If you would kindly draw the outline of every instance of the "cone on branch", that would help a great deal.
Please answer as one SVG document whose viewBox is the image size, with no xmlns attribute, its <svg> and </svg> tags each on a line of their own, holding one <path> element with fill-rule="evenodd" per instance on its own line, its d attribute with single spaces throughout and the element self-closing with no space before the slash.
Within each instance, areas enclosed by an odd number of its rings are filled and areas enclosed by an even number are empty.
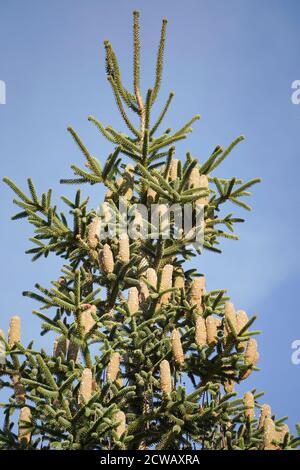
<svg viewBox="0 0 300 470">
<path fill-rule="evenodd" d="M 107 381 L 110 382 L 115 382 L 118 376 L 120 369 L 120 355 L 118 352 L 114 352 L 111 357 L 108 365 L 107 372 Z"/>
<path fill-rule="evenodd" d="M 270 418 L 266 417 L 264 421 L 263 430 L 263 445 L 265 450 L 275 450 L 276 446 L 271 442 L 275 440 L 276 440 L 276 430 L 274 421 Z"/>
<path fill-rule="evenodd" d="M 200 276 L 202 277 L 198 277 L 194 278 L 191 284 L 190 293 L 190 302 L 192 306 L 196 306 L 198 307 L 197 311 L 202 310 L 202 298 L 205 293 L 205 276 Z"/>
<path fill-rule="evenodd" d="M 184 363 L 185 359 L 181 341 L 180 332 L 176 329 L 175 328 L 172 332 L 172 349 L 174 358 L 177 363 L 182 364 Z"/>
<path fill-rule="evenodd" d="M 91 222 L 88 227 L 88 235 L 87 240 L 88 244 L 91 249 L 95 249 L 97 246 L 99 242 L 99 237 L 101 225 L 101 218 L 97 216 L 91 221 Z"/>
<path fill-rule="evenodd" d="M 9 329 L 8 334 L 8 343 L 11 349 L 14 347 L 16 343 L 20 342 L 21 338 L 21 320 L 19 316 L 13 316 L 10 321 Z"/>
<path fill-rule="evenodd" d="M 244 408 L 244 413 L 247 418 L 251 420 L 253 420 L 255 416 L 255 403 L 253 394 L 250 392 L 246 392 L 244 395 L 243 402 L 245 409 Z"/>
<path fill-rule="evenodd" d="M 121 261 L 125 263 L 129 263 L 130 259 L 130 255 L 129 238 L 127 234 L 126 233 L 122 233 L 119 238 L 119 257 Z"/>
<path fill-rule="evenodd" d="M 185 285 L 185 280 L 184 273 L 182 269 L 178 269 L 175 271 L 174 278 L 174 287 L 178 289 L 184 289 Z"/>
<path fill-rule="evenodd" d="M 270 405 L 266 404 L 264 404 L 261 406 L 261 410 L 259 420 L 259 428 L 263 428 L 264 424 L 266 418 L 271 418 L 272 414 Z"/>
<path fill-rule="evenodd" d="M 249 320 L 247 314 L 244 310 L 238 310 L 236 316 L 237 334 L 239 335 L 242 329 L 245 327 Z M 246 340 L 242 341 L 239 342 L 237 346 L 238 351 L 240 352 L 244 350 L 246 346 L 247 342 L 247 338 Z"/>
<path fill-rule="evenodd" d="M 97 309 L 95 305 L 86 304 L 82 304 L 80 308 L 86 308 L 80 314 L 80 325 L 83 329 L 85 335 L 86 334 L 93 328 L 96 323 L 95 319 L 94 319 L 93 315 L 95 315 L 97 311 Z"/>
<path fill-rule="evenodd" d="M 166 264 L 163 268 L 162 270 L 160 286 L 160 292 L 162 292 L 168 289 L 172 289 L 172 284 L 173 266 L 169 264 Z M 165 292 L 160 298 L 159 304 L 165 304 L 169 302 L 171 296 L 171 292 Z"/>
<path fill-rule="evenodd" d="M 175 159 L 173 159 L 170 166 L 169 174 L 169 178 L 172 182 L 173 181 L 177 179 L 178 169 L 179 160 Z"/>
<path fill-rule="evenodd" d="M 163 393 L 167 394 L 171 393 L 172 389 L 172 383 L 170 367 L 169 363 L 165 358 L 160 364 L 160 383 L 161 389 Z"/>
<path fill-rule="evenodd" d="M 195 337 L 195 341 L 198 346 L 202 347 L 206 345 L 207 343 L 207 332 L 205 319 L 201 316 L 199 315 L 196 320 Z"/>
<path fill-rule="evenodd" d="M 116 429 L 116 433 L 119 439 L 120 439 L 125 432 L 126 430 L 126 416 L 124 412 L 123 411 L 119 411 L 114 415 L 115 422 L 119 423 Z"/>
<path fill-rule="evenodd" d="M 148 282 L 152 285 L 155 290 L 157 289 L 157 276 L 156 271 L 152 268 L 148 268 L 146 271 L 146 278 Z"/>
<path fill-rule="evenodd" d="M 226 302 L 224 308 L 225 326 L 225 330 L 227 335 L 230 334 L 237 333 L 237 321 L 235 309 L 233 303 L 229 302 Z M 233 327 L 233 332 L 232 330 Z"/>
<path fill-rule="evenodd" d="M 132 287 L 129 289 L 128 296 L 128 302 L 127 300 L 129 310 L 131 315 L 132 315 L 136 314 L 139 308 L 139 295 L 138 290 L 136 287 Z"/>
<path fill-rule="evenodd" d="M 82 375 L 80 380 L 79 395 L 78 399 L 79 403 L 84 404 L 88 402 L 91 398 L 92 397 L 93 383 L 93 378 L 91 369 L 87 368 L 83 370 Z"/>
<path fill-rule="evenodd" d="M 113 273 L 114 269 L 114 261 L 113 254 L 109 245 L 105 244 L 100 252 L 99 259 L 100 264 L 102 271 L 106 274 L 108 274 Z"/>
<path fill-rule="evenodd" d="M 211 315 L 207 317 L 205 321 L 206 322 L 207 342 L 210 347 L 211 347 L 217 344 L 217 338 L 218 340 L 217 333 L 217 328 L 216 319 Z"/>
<path fill-rule="evenodd" d="M 29 443 L 31 438 L 31 432 L 28 428 L 28 425 L 32 424 L 31 423 L 31 411 L 29 407 L 23 407 L 20 412 L 19 419 L 19 425 L 18 438 L 19 442 L 26 441 L 24 442 Z"/>
</svg>

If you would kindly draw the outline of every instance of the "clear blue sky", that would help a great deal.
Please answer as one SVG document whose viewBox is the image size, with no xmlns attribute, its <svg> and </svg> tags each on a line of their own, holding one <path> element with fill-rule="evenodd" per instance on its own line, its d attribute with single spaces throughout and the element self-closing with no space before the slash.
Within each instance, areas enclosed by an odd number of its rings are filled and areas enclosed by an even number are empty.
<svg viewBox="0 0 300 470">
<path fill-rule="evenodd" d="M 143 83 L 147 88 L 153 84 L 155 56 L 162 17 L 169 18 L 166 62 L 160 104 L 165 100 L 169 91 L 174 90 L 176 94 L 166 125 L 176 128 L 194 114 L 200 113 L 203 119 L 195 125 L 193 135 L 177 148 L 181 155 L 188 150 L 203 161 L 216 144 L 228 145 L 238 134 L 244 133 L 248 139 L 239 145 L 217 174 L 228 177 L 235 175 L 244 179 L 261 176 L 264 182 L 254 190 L 253 212 L 247 216 L 247 223 L 239 227 L 240 241 L 223 243 L 223 255 L 204 254 L 196 264 L 200 271 L 206 273 L 209 289 L 226 288 L 236 306 L 258 315 L 257 325 L 263 332 L 259 339 L 262 372 L 254 374 L 247 382 L 248 389 L 254 386 L 267 392 L 266 399 L 279 415 L 289 414 L 290 423 L 300 421 L 300 367 L 291 364 L 291 342 L 300 338 L 300 319 L 297 293 L 299 286 L 299 255 L 296 243 L 300 225 L 298 214 L 300 199 L 298 187 L 299 179 L 300 107 L 291 103 L 291 83 L 300 77 L 300 35 L 299 31 L 300 3 L 295 0 L 213 0 L 117 1 L 81 0 L 23 1 L 11 0 L 0 4 L 0 78 L 7 84 L 7 105 L 0 105 L 0 137 L 1 175 L 11 176 L 19 185 L 25 185 L 27 175 L 32 177 L 40 191 L 52 187 L 56 195 L 74 193 L 75 188 L 59 187 L 59 178 L 71 176 L 69 164 L 83 160 L 66 129 L 70 123 L 75 127 L 91 150 L 103 162 L 111 148 L 85 118 L 92 113 L 107 124 L 116 122 L 118 117 L 104 71 L 103 39 L 109 38 L 117 50 L 125 78 L 131 81 L 131 11 L 137 8 L 141 10 L 143 53 Z M 61 261 L 53 256 L 33 264 L 23 251 L 31 245 L 26 239 L 32 232 L 25 222 L 11 222 L 9 218 L 13 212 L 12 193 L 1 183 L 1 274 L 0 327 L 7 331 L 9 316 L 19 314 L 22 318 L 24 343 L 37 336 L 37 344 L 50 345 L 48 338 L 38 338 L 39 322 L 30 312 L 37 304 L 21 296 L 21 291 L 32 288 L 37 281 L 45 285 L 58 276 Z M 102 191 L 93 190 L 93 203 L 101 202 Z"/>
</svg>

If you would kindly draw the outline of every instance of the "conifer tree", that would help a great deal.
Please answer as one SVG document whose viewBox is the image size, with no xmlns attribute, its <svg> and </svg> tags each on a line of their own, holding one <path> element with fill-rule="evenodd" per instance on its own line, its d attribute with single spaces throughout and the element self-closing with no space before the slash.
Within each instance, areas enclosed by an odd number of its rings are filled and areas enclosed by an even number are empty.
<svg viewBox="0 0 300 470">
<path fill-rule="evenodd" d="M 52 189 L 39 195 L 31 179 L 25 192 L 7 177 L 3 180 L 17 194 L 14 203 L 21 209 L 12 219 L 26 218 L 35 230 L 31 239 L 34 246 L 27 251 L 35 260 L 53 253 L 62 258 L 64 263 L 60 274 L 48 288 L 36 283 L 34 291 L 26 291 L 23 295 L 37 300 L 38 308 L 32 312 L 41 322 L 41 334 L 56 333 L 53 351 L 35 350 L 33 341 L 26 345 L 22 340 L 20 316 L 12 316 L 8 334 L 0 333 L 1 354 L 5 354 L 5 362 L 0 364 L 0 388 L 10 390 L 10 400 L 1 404 L 4 420 L 0 436 L 0 449 L 135 450 L 158 449 L 220 449 L 231 450 L 290 449 L 298 447 L 299 437 L 293 435 L 283 420 L 276 417 L 269 405 L 258 401 L 262 394 L 252 389 L 239 398 L 235 387 L 258 370 L 257 331 L 252 329 L 255 317 L 235 308 L 224 289 L 206 290 L 205 275 L 189 267 L 189 260 L 196 256 L 205 256 L 205 249 L 219 253 L 221 238 L 237 239 L 235 225 L 244 221 L 224 209 L 227 203 L 251 210 L 244 198 L 250 196 L 249 188 L 259 182 L 258 178 L 245 182 L 235 177 L 227 179 L 215 176 L 214 171 L 245 137 L 239 136 L 226 148 L 218 145 L 203 163 L 189 153 L 183 158 L 176 158 L 175 143 L 186 138 L 199 116 L 192 117 L 177 130 L 160 130 L 174 95 L 170 93 L 160 112 L 155 116 L 155 105 L 161 85 L 167 22 L 163 19 L 158 50 L 154 85 L 143 95 L 140 85 L 140 37 L 139 12 L 133 12 L 133 92 L 125 88 L 115 52 L 110 42 L 105 40 L 106 72 L 120 114 L 128 129 L 127 134 L 104 124 L 92 115 L 88 119 L 102 136 L 111 142 L 112 150 L 106 161 L 101 163 L 91 153 L 73 128 L 67 128 L 85 158 L 85 168 L 72 164 L 73 177 L 60 181 L 65 184 L 106 185 L 105 203 L 114 209 L 120 227 L 125 224 L 118 210 L 120 199 L 126 202 L 138 231 L 152 224 L 138 210 L 138 204 L 176 204 L 181 208 L 190 203 L 195 213 L 199 207 L 204 208 L 203 247 L 188 236 L 164 237 L 162 223 L 155 239 L 127 235 L 111 236 L 112 223 L 104 208 L 101 214 L 91 207 L 78 189 L 73 202 L 65 196 L 61 198 L 68 210 L 67 216 L 51 203 Z M 105 239 L 99 236 L 101 226 L 108 230 Z M 176 232 L 175 222 L 171 217 L 171 229 Z"/>
</svg>

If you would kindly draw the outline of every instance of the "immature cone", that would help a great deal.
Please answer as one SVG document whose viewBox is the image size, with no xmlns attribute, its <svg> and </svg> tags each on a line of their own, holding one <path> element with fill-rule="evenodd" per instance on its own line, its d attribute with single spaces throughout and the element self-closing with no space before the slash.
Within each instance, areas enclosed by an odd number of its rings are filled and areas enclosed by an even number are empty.
<svg viewBox="0 0 300 470">
<path fill-rule="evenodd" d="M 3 365 L 5 360 L 5 345 L 0 339 L 0 365 Z M 5 338 L 4 332 L 1 329 L 0 332 L 0 338 Z"/>
<path fill-rule="evenodd" d="M 125 171 L 126 181 L 128 181 L 129 182 L 128 187 L 125 192 L 124 195 L 124 196 L 128 201 L 132 198 L 133 192 L 133 180 L 134 182 L 133 175 L 134 169 L 133 165 L 129 164 L 127 165 L 126 166 Z"/>
<path fill-rule="evenodd" d="M 132 287 L 129 289 L 128 298 L 128 307 L 131 314 L 132 315 L 133 315 L 138 311 L 139 307 L 139 298 L 138 291 L 136 287 Z"/>
<path fill-rule="evenodd" d="M 20 342 L 21 336 L 21 320 L 19 316 L 13 316 L 10 321 L 9 329 L 8 334 L 8 342 L 10 347 L 12 348 L 18 342 Z"/>
<path fill-rule="evenodd" d="M 254 397 L 252 393 L 250 392 L 246 392 L 244 395 L 243 401 L 245 408 L 244 413 L 246 417 L 252 420 L 255 416 L 255 412 L 254 408 L 255 406 Z"/>
<path fill-rule="evenodd" d="M 83 329 L 85 334 L 87 334 L 92 328 L 96 323 L 96 322 L 93 317 L 93 314 L 95 314 L 97 310 L 96 306 L 95 305 L 91 305 L 80 313 L 80 322 L 81 326 Z M 82 307 L 84 306 L 83 304 Z"/>
<path fill-rule="evenodd" d="M 256 363 L 258 358 L 257 347 L 257 341 L 253 338 L 252 338 L 248 340 L 248 341 L 245 353 L 245 363 L 249 366 L 254 366 Z"/>
<path fill-rule="evenodd" d="M 122 262 L 127 263 L 130 261 L 130 256 L 129 239 L 128 235 L 126 233 L 122 233 L 119 238 L 119 257 Z"/>
<path fill-rule="evenodd" d="M 185 279 L 184 274 L 182 270 L 182 269 L 175 271 L 174 287 L 180 289 L 184 288 L 185 286 Z"/>
<path fill-rule="evenodd" d="M 25 390 L 24 386 L 21 382 L 21 375 L 18 373 L 16 373 L 12 375 L 12 381 L 14 388 L 15 398 L 18 404 L 19 403 L 24 403 L 25 401 Z"/>
<path fill-rule="evenodd" d="M 271 409 L 270 405 L 266 404 L 263 404 L 261 408 L 260 416 L 259 421 L 259 428 L 261 428 L 265 425 L 264 424 L 266 418 L 271 418 L 272 412 L 271 414 Z"/>
<path fill-rule="evenodd" d="M 147 300 L 149 296 L 149 289 L 146 283 L 142 280 L 140 280 L 139 292 L 139 296 L 140 302 L 143 302 Z"/>
<path fill-rule="evenodd" d="M 191 305 L 195 306 L 195 305 L 200 307 L 202 302 L 202 297 L 205 292 L 205 278 L 206 277 L 203 276 L 194 278 L 191 284 L 190 295 L 190 301 Z"/>
<path fill-rule="evenodd" d="M 197 316 L 195 332 L 195 340 L 197 345 L 201 347 L 205 346 L 207 343 L 207 337 L 206 324 L 204 318 L 201 316 Z"/>
<path fill-rule="evenodd" d="M 235 333 L 237 332 L 237 320 L 235 311 L 233 303 L 229 302 L 226 302 L 224 308 L 224 314 L 226 322 L 226 329 L 227 333 L 232 333 L 231 328 L 229 322 L 230 322 Z"/>
<path fill-rule="evenodd" d="M 198 168 L 196 167 L 194 167 L 191 172 L 189 178 L 189 188 L 199 188 L 200 186 L 200 173 Z"/>
<path fill-rule="evenodd" d="M 120 367 L 120 355 L 118 352 L 114 352 L 111 357 L 108 365 L 107 372 L 107 381 L 110 382 L 114 382 L 117 378 L 119 373 Z"/>
<path fill-rule="evenodd" d="M 54 357 L 58 357 L 62 354 L 64 358 L 65 357 L 67 349 L 67 341 L 65 338 L 59 339 L 61 338 L 56 338 L 54 341 L 53 351 L 53 355 Z"/>
<path fill-rule="evenodd" d="M 160 384 L 162 392 L 167 394 L 171 393 L 172 389 L 172 385 L 170 367 L 169 363 L 167 360 L 163 360 L 160 364 Z"/>
<path fill-rule="evenodd" d="M 25 441 L 29 444 L 31 437 L 31 433 L 28 429 L 26 425 L 26 423 L 31 423 L 31 412 L 29 408 L 27 407 L 23 407 L 20 412 L 19 419 L 19 427 L 18 438 L 19 442 Z"/>
<path fill-rule="evenodd" d="M 206 175 L 200 175 L 199 186 L 200 187 L 204 189 L 202 190 L 208 190 L 209 186 L 208 179 Z M 207 205 L 209 202 L 209 197 L 207 196 L 203 197 L 200 197 L 197 201 L 196 200 L 197 204 L 202 204 Z"/>
<path fill-rule="evenodd" d="M 177 363 L 182 364 L 184 363 L 184 355 L 181 342 L 180 334 L 178 330 L 176 329 L 174 329 L 172 333 L 172 349 L 174 358 Z"/>
<path fill-rule="evenodd" d="M 113 254 L 109 245 L 105 244 L 102 249 L 99 256 L 99 260 L 102 271 L 106 274 L 112 273 L 114 270 L 114 263 Z"/>
<path fill-rule="evenodd" d="M 89 225 L 88 228 L 88 233 L 87 242 L 89 246 L 91 249 L 95 249 L 97 246 L 99 241 L 99 237 L 101 224 L 101 218 L 97 216 L 96 216 Z"/>
<path fill-rule="evenodd" d="M 272 450 L 276 449 L 276 446 L 271 442 L 276 439 L 276 432 L 275 425 L 274 421 L 270 418 L 266 417 L 264 421 L 264 425 L 263 427 L 264 431 L 263 438 L 264 449 L 267 450 Z"/>
<path fill-rule="evenodd" d="M 157 289 L 157 276 L 156 271 L 152 268 L 148 268 L 146 271 L 146 278 L 148 282 L 152 285 L 154 289 Z"/>
<path fill-rule="evenodd" d="M 173 159 L 170 166 L 169 175 L 170 180 L 173 181 L 177 179 L 178 169 L 179 160 L 175 159 Z"/>
<path fill-rule="evenodd" d="M 119 411 L 115 414 L 114 419 L 116 420 L 114 421 L 119 423 L 116 429 L 116 433 L 119 439 L 125 432 L 126 430 L 126 417 L 124 412 L 120 411 Z"/>
<path fill-rule="evenodd" d="M 84 403 L 88 402 L 91 398 L 92 394 L 92 390 L 93 382 L 92 371 L 87 368 L 83 370 L 82 375 L 80 380 L 79 395 L 79 403 Z"/>
<path fill-rule="evenodd" d="M 168 289 L 172 288 L 172 282 L 173 266 L 169 264 L 166 264 L 163 269 L 162 271 L 160 287 L 160 292 L 164 291 Z M 167 292 L 162 295 L 160 299 L 160 304 L 164 304 L 168 302 L 171 296 L 171 292 Z"/>
<path fill-rule="evenodd" d="M 280 428 L 280 431 L 277 432 L 277 440 L 281 442 L 282 442 L 286 434 L 289 433 L 289 428 L 287 424 L 283 424 Z"/>
<path fill-rule="evenodd" d="M 236 315 L 237 330 L 238 336 L 249 320 L 247 314 L 244 310 L 239 310 Z M 241 341 L 239 342 L 237 347 L 239 352 L 244 350 L 247 343 L 247 340 L 243 341 Z"/>
<path fill-rule="evenodd" d="M 216 319 L 211 315 L 206 318 L 206 326 L 207 338 L 207 342 L 209 346 L 214 346 L 217 342 L 217 328 Z"/>
</svg>

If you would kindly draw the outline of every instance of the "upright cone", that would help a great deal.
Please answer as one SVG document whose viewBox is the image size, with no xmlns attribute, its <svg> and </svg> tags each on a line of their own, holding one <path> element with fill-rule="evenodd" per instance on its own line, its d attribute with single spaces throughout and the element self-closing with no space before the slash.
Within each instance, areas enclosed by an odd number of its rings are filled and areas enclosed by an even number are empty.
<svg viewBox="0 0 300 470">
<path fill-rule="evenodd" d="M 93 383 L 92 371 L 87 368 L 83 370 L 80 382 L 79 393 L 79 403 L 84 403 L 88 402 L 91 398 L 92 394 L 92 381 Z"/>
<path fill-rule="evenodd" d="M 255 415 L 255 406 L 254 397 L 252 393 L 250 392 L 246 392 L 244 395 L 243 401 L 245 408 L 244 412 L 245 416 L 251 420 L 254 419 Z"/>
<path fill-rule="evenodd" d="M 102 249 L 99 256 L 99 260 L 102 271 L 106 274 L 113 273 L 114 269 L 114 263 L 113 254 L 109 245 L 105 244 Z"/>
<path fill-rule="evenodd" d="M 169 363 L 167 360 L 163 360 L 160 364 L 160 383 L 161 389 L 163 393 L 167 394 L 171 393 L 172 389 L 172 385 L 170 367 Z"/>
<path fill-rule="evenodd" d="M 26 407 L 22 407 L 20 412 L 19 419 L 19 429 L 18 436 L 19 442 L 26 441 L 24 442 L 29 443 L 31 438 L 31 433 L 27 426 L 31 423 L 31 413 L 30 408 Z"/>
<path fill-rule="evenodd" d="M 172 288 L 172 282 L 173 266 L 169 264 L 166 264 L 163 268 L 161 276 L 160 291 L 161 292 L 162 292 L 168 289 Z M 160 300 L 160 304 L 164 304 L 168 302 L 171 296 L 171 292 L 166 292 L 161 296 Z"/>
<path fill-rule="evenodd" d="M 119 257 L 122 262 L 127 263 L 130 261 L 130 256 L 129 239 L 128 235 L 126 233 L 122 233 L 119 238 Z"/>
<path fill-rule="evenodd" d="M 19 316 L 13 316 L 10 321 L 9 329 L 8 334 L 8 343 L 11 348 L 18 342 L 20 342 L 21 336 L 21 320 Z"/>
<path fill-rule="evenodd" d="M 128 307 L 131 314 L 132 315 L 133 315 L 138 311 L 139 307 L 139 298 L 138 291 L 136 287 L 132 287 L 129 289 L 128 298 Z"/>
<path fill-rule="evenodd" d="M 207 343 L 207 337 L 206 324 L 204 318 L 201 316 L 197 316 L 195 332 L 195 340 L 197 345 L 201 347 L 205 346 Z"/>
<path fill-rule="evenodd" d="M 88 235 L 87 240 L 88 244 L 91 249 L 95 249 L 97 246 L 99 242 L 99 237 L 101 225 L 101 218 L 97 216 L 96 216 L 89 225 L 88 228 Z"/>
<path fill-rule="evenodd" d="M 112 382 L 116 381 L 117 378 L 119 373 L 120 367 L 120 355 L 118 352 L 114 352 L 111 357 L 108 365 L 107 372 L 107 378 L 108 382 Z"/>
<path fill-rule="evenodd" d="M 174 329 L 172 333 L 172 347 L 173 355 L 175 359 L 176 362 L 180 364 L 183 364 L 185 360 L 181 342 L 180 334 L 178 330 L 176 329 Z"/>
<path fill-rule="evenodd" d="M 119 423 L 116 429 L 116 433 L 119 439 L 125 433 L 126 429 L 126 416 L 124 412 L 122 411 L 118 411 L 115 415 L 115 421 Z"/>
</svg>

